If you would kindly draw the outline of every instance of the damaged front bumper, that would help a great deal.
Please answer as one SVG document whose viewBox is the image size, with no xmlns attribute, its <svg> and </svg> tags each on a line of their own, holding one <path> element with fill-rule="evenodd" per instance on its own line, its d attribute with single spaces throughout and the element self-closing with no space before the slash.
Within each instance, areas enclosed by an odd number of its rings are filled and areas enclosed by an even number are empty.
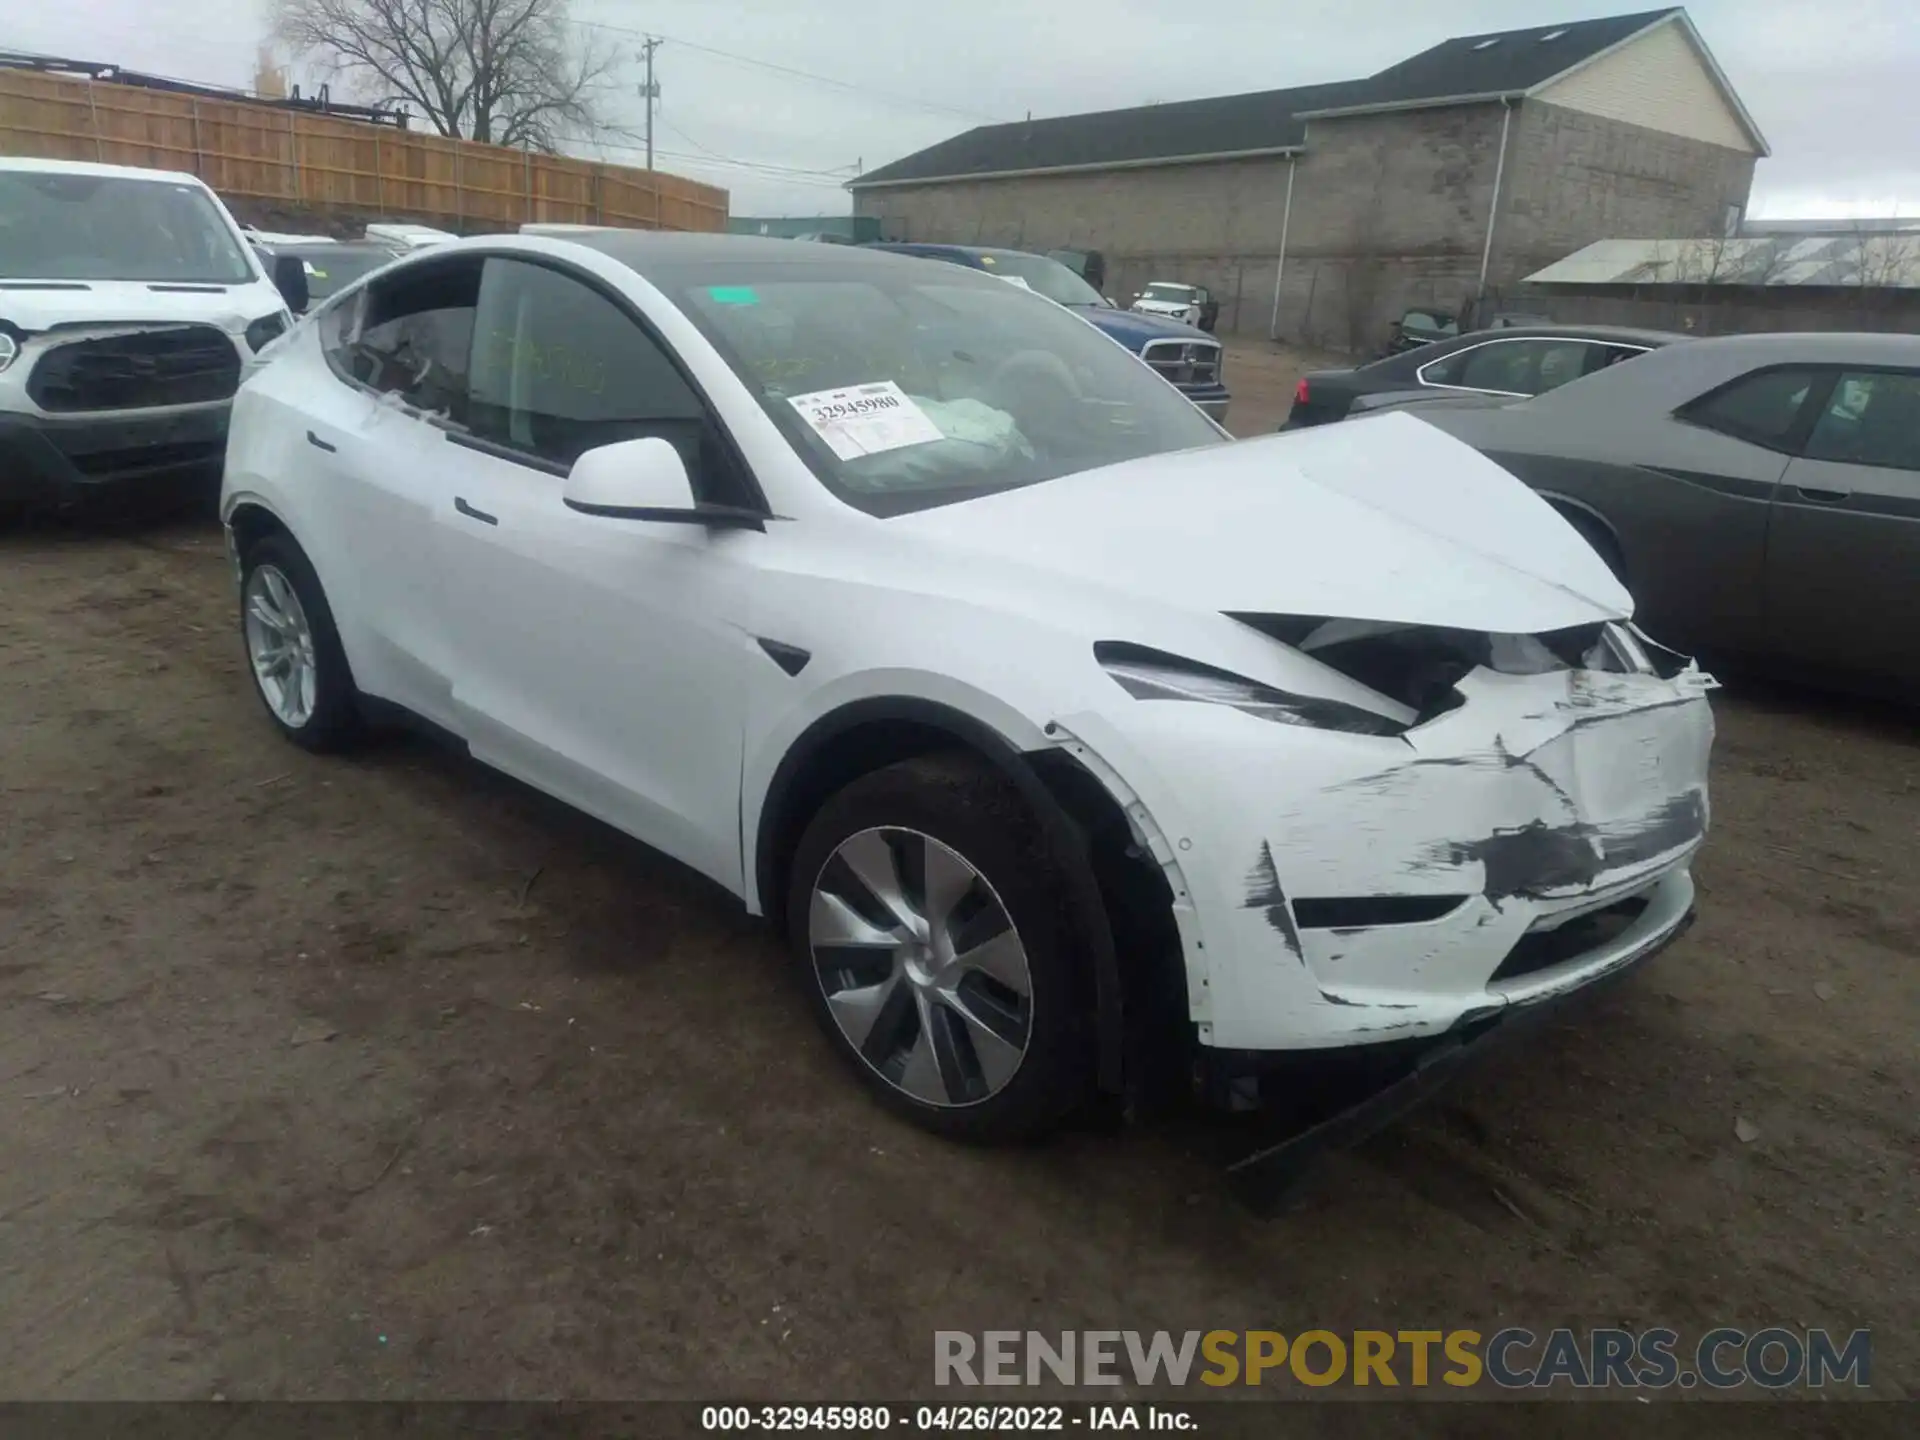
<svg viewBox="0 0 1920 1440">
<path fill-rule="evenodd" d="M 1210 705 L 1140 704 L 1124 715 L 1125 729 L 1094 713 L 1061 720 L 1056 738 L 1107 783 L 1168 879 L 1183 950 L 1192 1031 L 1204 1054 L 1298 1053 L 1432 1040 L 1489 1015 L 1572 992 L 1661 948 L 1685 927 L 1693 907 L 1690 861 L 1708 827 L 1707 766 L 1713 733 L 1706 676 L 1691 667 L 1672 677 L 1573 670 L 1523 676 L 1477 670 L 1460 683 L 1461 705 L 1397 738 L 1342 734 L 1272 723 Z"/>
</svg>

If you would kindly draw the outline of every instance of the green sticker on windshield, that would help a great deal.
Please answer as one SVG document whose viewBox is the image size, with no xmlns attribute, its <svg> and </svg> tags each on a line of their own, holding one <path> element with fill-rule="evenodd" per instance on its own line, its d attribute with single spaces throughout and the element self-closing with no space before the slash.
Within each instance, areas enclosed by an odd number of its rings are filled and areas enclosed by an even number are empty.
<svg viewBox="0 0 1920 1440">
<path fill-rule="evenodd" d="M 707 293 L 712 301 L 718 304 L 742 306 L 759 304 L 759 298 L 753 287 L 739 286 L 716 286 L 708 288 Z"/>
</svg>

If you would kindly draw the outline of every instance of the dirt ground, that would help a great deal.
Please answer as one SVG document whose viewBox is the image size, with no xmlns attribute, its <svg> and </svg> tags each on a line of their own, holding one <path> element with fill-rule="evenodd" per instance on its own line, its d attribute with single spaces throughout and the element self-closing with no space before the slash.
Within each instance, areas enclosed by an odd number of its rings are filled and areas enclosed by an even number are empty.
<svg viewBox="0 0 1920 1440">
<path fill-rule="evenodd" d="M 1323 1168 L 1291 1209 L 1268 1221 L 1238 1210 L 1180 1125 L 1072 1134 L 1042 1149 L 986 1153 L 937 1142 L 889 1120 L 838 1067 L 770 940 L 724 894 L 611 832 L 425 743 L 396 739 L 352 760 L 314 759 L 278 741 L 250 693 L 217 528 L 192 522 L 110 533 L 51 527 L 0 535 L 0 1397 L 165 1398 L 665 1397 L 902 1398 L 930 1393 L 934 1330 L 1671 1326 L 1691 1336 L 1715 1325 L 1874 1328 L 1874 1394 L 1916 1395 L 1919 1333 L 1920 733 L 1913 715 L 1736 681 L 1724 693 L 1699 925 L 1654 963 L 1490 1059 L 1444 1098 Z M 1230 363 L 1239 431 L 1258 434 L 1282 417 L 1300 357 L 1243 348 Z"/>
</svg>

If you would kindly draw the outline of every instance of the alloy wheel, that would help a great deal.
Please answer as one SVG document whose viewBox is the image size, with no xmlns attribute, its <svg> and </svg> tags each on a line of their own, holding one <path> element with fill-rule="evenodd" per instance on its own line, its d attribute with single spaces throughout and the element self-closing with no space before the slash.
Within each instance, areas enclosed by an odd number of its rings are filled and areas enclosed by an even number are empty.
<svg viewBox="0 0 1920 1440">
<path fill-rule="evenodd" d="M 932 837 L 907 828 L 879 827 L 860 831 L 839 844 L 815 879 L 810 902 L 809 941 L 817 978 L 837 1026 L 864 1062 L 897 1089 L 918 1102 L 943 1108 L 979 1104 L 1011 1083 L 1026 1054 L 1032 1019 L 1032 980 L 1025 949 L 1005 907 L 984 876 L 961 855 Z"/>
<path fill-rule="evenodd" d="M 260 691 L 271 712 L 287 727 L 298 730 L 311 718 L 317 696 L 318 673 L 312 629 L 292 582 L 278 567 L 263 562 L 248 573 L 242 599 L 247 650 Z"/>
</svg>

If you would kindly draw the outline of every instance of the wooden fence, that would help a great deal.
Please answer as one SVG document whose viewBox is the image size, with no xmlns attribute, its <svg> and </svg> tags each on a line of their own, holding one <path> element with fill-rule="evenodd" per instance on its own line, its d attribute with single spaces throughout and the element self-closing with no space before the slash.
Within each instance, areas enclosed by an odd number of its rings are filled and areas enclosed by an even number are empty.
<svg viewBox="0 0 1920 1440">
<path fill-rule="evenodd" d="M 29 71 L 0 69 L 0 154 L 82 160 L 192 172 L 225 198 L 270 202 L 281 206 L 423 220 L 453 229 L 511 227 L 527 221 L 598 224 L 685 231 L 725 231 L 728 211 L 728 192 L 662 172 L 538 154 L 238 101 L 226 101 Z"/>
</svg>

